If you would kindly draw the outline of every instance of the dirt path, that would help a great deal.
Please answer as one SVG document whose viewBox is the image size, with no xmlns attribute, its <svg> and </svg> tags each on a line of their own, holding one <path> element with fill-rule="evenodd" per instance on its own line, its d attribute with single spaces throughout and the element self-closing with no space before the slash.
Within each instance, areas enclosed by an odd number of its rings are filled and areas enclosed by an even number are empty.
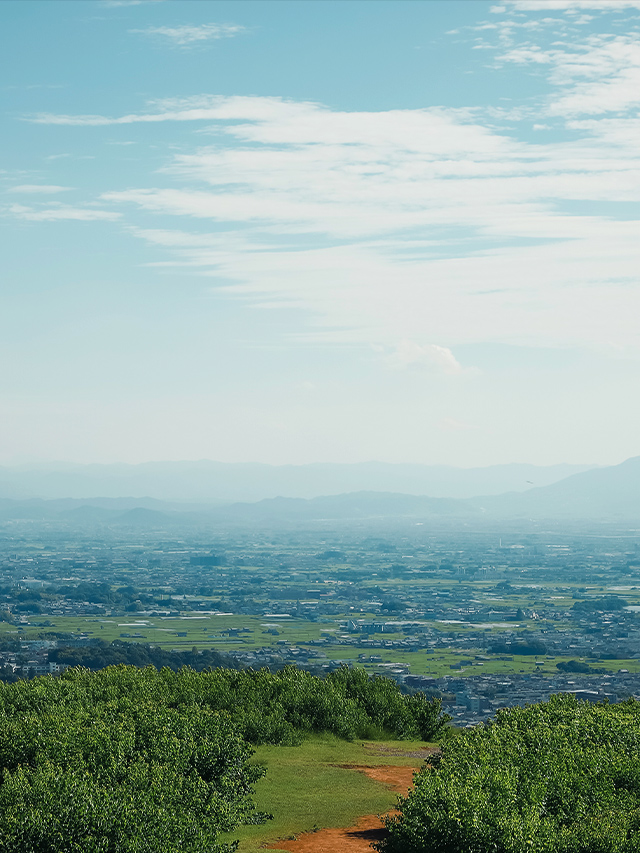
<svg viewBox="0 0 640 853">
<path fill-rule="evenodd" d="M 289 853 L 373 853 L 370 846 L 373 841 L 382 839 L 386 832 L 380 817 L 376 815 L 367 815 L 360 818 L 356 824 L 348 828 L 332 828 L 301 834 L 294 840 L 283 840 L 267 846 L 271 849 L 291 851 Z M 376 781 L 384 783 L 400 794 L 405 794 L 411 785 L 416 768 L 409 766 L 380 766 L 340 765 L 340 766 L 362 772 Z"/>
</svg>

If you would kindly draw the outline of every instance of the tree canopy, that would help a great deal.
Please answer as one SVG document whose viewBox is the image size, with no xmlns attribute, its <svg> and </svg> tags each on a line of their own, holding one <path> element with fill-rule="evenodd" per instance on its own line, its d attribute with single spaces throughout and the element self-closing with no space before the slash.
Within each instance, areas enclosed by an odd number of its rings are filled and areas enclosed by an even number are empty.
<svg viewBox="0 0 640 853">
<path fill-rule="evenodd" d="M 219 834 L 269 817 L 257 812 L 251 797 L 254 783 L 265 770 L 249 761 L 254 743 L 295 744 L 308 732 L 332 732 L 344 738 L 367 737 L 388 733 L 396 737 L 434 737 L 447 722 L 438 702 L 402 694 L 393 682 L 344 667 L 322 679 L 289 666 L 280 672 L 220 669 L 205 671 L 118 665 L 94 672 L 81 668 L 68 669 L 61 677 L 47 676 L 0 686 L 0 853 L 229 853 L 235 845 L 219 842 Z"/>
<path fill-rule="evenodd" d="M 640 849 L 640 703 L 632 700 L 612 706 L 605 703 L 589 704 L 570 695 L 553 697 L 547 703 L 499 711 L 494 721 L 445 740 L 440 759 L 419 774 L 413 791 L 401 802 L 402 814 L 388 820 L 389 838 L 378 846 L 385 853 L 566 853 L 637 853 Z"/>
</svg>

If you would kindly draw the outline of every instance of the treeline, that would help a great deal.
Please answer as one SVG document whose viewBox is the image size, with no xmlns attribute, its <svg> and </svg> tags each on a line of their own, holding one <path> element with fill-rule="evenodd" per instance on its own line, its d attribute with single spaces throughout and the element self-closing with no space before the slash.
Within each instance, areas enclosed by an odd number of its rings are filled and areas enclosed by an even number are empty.
<svg viewBox="0 0 640 853">
<path fill-rule="evenodd" d="M 622 610 L 629 605 L 627 601 L 617 596 L 605 596 L 605 597 L 582 600 L 577 601 L 573 604 L 572 609 L 578 611 L 592 612 L 601 611 L 606 612 Z"/>
<path fill-rule="evenodd" d="M 343 666 L 326 676 L 317 676 L 291 666 L 287 666 L 274 674 L 267 669 L 238 671 L 223 669 L 199 674 L 200 701 L 232 716 L 247 740 L 253 744 L 270 743 L 293 745 L 299 742 L 304 734 L 315 732 L 329 732 L 347 740 L 359 738 L 374 739 L 386 736 L 399 739 L 435 740 L 441 734 L 450 718 L 441 712 L 441 700 L 427 699 L 421 692 L 410 695 L 403 694 L 393 680 L 377 676 L 370 677 L 365 670 Z M 186 678 L 186 674 L 178 673 L 175 678 Z"/>
<path fill-rule="evenodd" d="M 523 655 L 544 655 L 547 651 L 547 647 L 544 642 L 534 640 L 528 641 L 523 640 L 514 642 L 496 642 L 488 648 L 489 653 L 500 654 Z"/>
<path fill-rule="evenodd" d="M 556 668 L 562 672 L 575 673 L 590 673 L 603 674 L 607 672 L 606 668 L 599 668 L 591 667 L 587 662 L 576 660 L 572 660 L 568 661 L 561 661 L 556 664 Z"/>
<path fill-rule="evenodd" d="M 138 668 L 122 665 L 93 672 L 80 668 L 69 669 L 59 677 L 50 676 L 0 685 L 0 853 L 176 853 L 229 853 L 235 846 L 219 842 L 218 835 L 245 823 L 261 822 L 269 816 L 257 813 L 251 797 L 253 784 L 265 771 L 249 762 L 252 743 L 295 744 L 309 732 L 332 732 L 344 738 L 382 736 L 432 739 L 440 734 L 448 718 L 440 713 L 440 702 L 402 694 L 393 682 L 345 667 L 323 678 L 289 667 L 279 672 L 220 669 L 205 671 Z"/>
<path fill-rule="evenodd" d="M 616 705 L 583 703 L 571 695 L 553 696 L 548 703 L 499 711 L 496 720 L 445 740 L 439 761 L 421 772 L 410 795 L 401 802 L 401 815 L 386 822 L 391 835 L 377 847 L 386 853 L 507 853 L 637 853 L 640 849 L 640 704 L 633 699 Z"/>
<path fill-rule="evenodd" d="M 7 597 L 8 601 L 7 606 L 0 611 L 2 621 L 15 622 L 14 613 L 35 614 L 46 612 L 53 602 L 65 599 L 74 602 L 88 602 L 92 604 L 100 604 L 126 612 L 136 612 L 140 610 L 177 606 L 178 602 L 181 610 L 190 609 L 199 603 L 185 600 L 183 596 L 194 594 L 209 598 L 213 595 L 213 587 L 199 583 L 189 584 L 179 584 L 168 593 L 166 587 L 156 588 L 141 588 L 130 585 L 118 586 L 106 581 L 82 581 L 60 585 L 52 584 L 40 589 L 0 585 L 0 595 Z M 220 605 L 221 601 L 207 601 L 208 607 L 212 609 Z"/>
<path fill-rule="evenodd" d="M 110 643 L 96 639 L 86 646 L 61 646 L 49 652 L 49 661 L 65 664 L 71 667 L 84 667 L 94 671 L 115 665 L 124 664 L 140 667 L 153 666 L 157 669 L 167 667 L 176 671 L 186 665 L 197 671 L 218 667 L 235 668 L 236 664 L 231 656 L 208 649 L 199 651 L 195 648 L 182 651 L 169 651 L 156 646 L 115 640 Z"/>
</svg>

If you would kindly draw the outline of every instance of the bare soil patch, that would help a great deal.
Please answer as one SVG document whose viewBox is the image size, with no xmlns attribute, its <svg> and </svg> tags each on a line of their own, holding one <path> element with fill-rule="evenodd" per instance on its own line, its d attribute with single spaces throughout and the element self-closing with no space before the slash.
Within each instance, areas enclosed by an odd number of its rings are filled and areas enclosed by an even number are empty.
<svg viewBox="0 0 640 853">
<path fill-rule="evenodd" d="M 383 823 L 383 815 L 365 815 L 359 819 L 355 825 L 347 828 L 329 828 L 301 834 L 296 839 L 287 839 L 268 845 L 269 849 L 285 850 L 291 853 L 371 853 L 371 842 L 383 839 L 386 833 Z M 365 774 L 376 781 L 387 785 L 400 794 L 405 794 L 412 784 L 416 768 L 411 766 L 382 766 L 338 765 L 346 769 L 352 769 Z M 402 753 L 407 756 L 413 753 Z"/>
<path fill-rule="evenodd" d="M 352 769 L 363 773 L 373 780 L 387 785 L 399 793 L 404 794 L 411 785 L 413 780 L 413 776 L 417 768 L 410 766 L 369 766 L 345 764 L 338 765 L 345 769 Z"/>
</svg>

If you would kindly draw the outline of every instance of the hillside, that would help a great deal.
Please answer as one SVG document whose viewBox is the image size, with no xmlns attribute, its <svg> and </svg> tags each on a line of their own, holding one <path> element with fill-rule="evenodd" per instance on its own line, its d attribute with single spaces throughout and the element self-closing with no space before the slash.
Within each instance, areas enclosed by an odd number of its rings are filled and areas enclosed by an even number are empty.
<svg viewBox="0 0 640 853">
<path fill-rule="evenodd" d="M 618 465 L 577 473 L 559 482 L 540 488 L 535 488 L 526 493 L 477 498 L 471 502 L 475 507 L 496 516 L 523 516 L 551 518 L 596 518 L 611 519 L 620 518 L 631 519 L 640 517 L 640 457 L 633 457 Z"/>
</svg>

